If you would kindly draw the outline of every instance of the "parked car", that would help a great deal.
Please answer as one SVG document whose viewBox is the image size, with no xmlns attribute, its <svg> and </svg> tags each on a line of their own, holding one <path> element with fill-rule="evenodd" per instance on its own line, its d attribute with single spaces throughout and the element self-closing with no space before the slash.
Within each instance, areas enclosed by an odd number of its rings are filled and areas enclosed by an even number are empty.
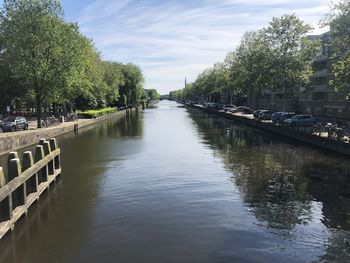
<svg viewBox="0 0 350 263">
<path fill-rule="evenodd" d="M 269 110 L 261 110 L 258 117 L 261 120 L 271 120 L 271 119 L 273 112 Z"/>
<path fill-rule="evenodd" d="M 219 108 L 219 104 L 217 103 L 205 103 L 204 107 L 205 107 L 212 110 L 217 110 Z"/>
<path fill-rule="evenodd" d="M 229 112 L 236 109 L 237 107 L 234 105 L 224 105 L 223 110 L 225 112 Z"/>
<path fill-rule="evenodd" d="M 238 107 L 234 110 L 230 112 L 235 113 L 249 114 L 253 114 L 254 112 L 253 110 L 245 106 L 240 106 Z"/>
<path fill-rule="evenodd" d="M 296 114 L 292 112 L 276 112 L 272 114 L 272 118 L 271 118 L 274 124 L 275 123 L 283 123 L 285 119 L 286 120 L 289 119 L 295 116 Z"/>
<path fill-rule="evenodd" d="M 289 119 L 285 120 L 284 119 L 284 124 L 292 126 L 292 127 L 297 126 L 308 126 L 312 125 L 317 122 L 316 121 L 315 118 L 311 115 L 297 115 Z"/>
<path fill-rule="evenodd" d="M 253 117 L 256 119 L 259 119 L 260 112 L 263 110 L 258 110 L 253 113 Z"/>
<path fill-rule="evenodd" d="M 276 112 L 274 113 L 273 113 L 271 118 L 273 123 L 280 123 L 282 122 L 283 124 L 283 121 L 281 121 L 282 115 L 284 112 Z"/>
<path fill-rule="evenodd" d="M 23 130 L 27 130 L 28 128 L 28 124 L 27 120 L 23 117 L 17 116 L 10 116 L 6 118 L 5 118 L 1 124 L 1 128 L 4 132 L 9 131 Z"/>
<path fill-rule="evenodd" d="M 283 123 L 285 119 L 286 120 L 292 118 L 297 115 L 295 114 L 297 113 L 290 112 L 287 112 L 283 113 L 280 119 L 280 123 Z"/>
</svg>

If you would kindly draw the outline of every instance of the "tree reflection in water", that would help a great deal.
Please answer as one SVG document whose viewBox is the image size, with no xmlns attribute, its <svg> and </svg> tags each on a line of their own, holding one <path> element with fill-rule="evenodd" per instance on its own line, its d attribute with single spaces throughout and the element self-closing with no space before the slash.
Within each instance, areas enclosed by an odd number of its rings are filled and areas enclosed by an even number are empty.
<svg viewBox="0 0 350 263">
<path fill-rule="evenodd" d="M 214 151 L 215 155 L 220 156 L 226 169 L 232 172 L 231 180 L 238 187 L 243 201 L 259 222 L 261 226 L 266 227 L 271 233 L 276 232 L 280 235 L 289 236 L 292 230 L 298 225 L 306 225 L 313 220 L 313 204 L 320 202 L 322 215 L 320 221 L 328 230 L 330 238 L 325 246 L 325 255 L 319 260 L 335 260 L 340 261 L 350 258 L 350 233 L 350 166 L 349 161 L 338 156 L 333 156 L 324 152 L 295 143 L 287 144 L 281 137 L 269 134 L 262 131 L 239 125 L 234 122 L 204 114 L 195 110 L 190 110 L 190 115 L 204 140 Z"/>
</svg>

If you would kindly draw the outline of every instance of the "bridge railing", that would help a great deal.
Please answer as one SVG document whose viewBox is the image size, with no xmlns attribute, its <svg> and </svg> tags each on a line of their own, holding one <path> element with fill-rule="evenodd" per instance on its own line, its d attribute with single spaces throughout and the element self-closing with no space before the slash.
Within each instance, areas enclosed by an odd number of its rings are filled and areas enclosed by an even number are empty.
<svg viewBox="0 0 350 263">
<path fill-rule="evenodd" d="M 29 208 L 40 196 L 45 190 L 49 189 L 50 186 L 61 173 L 60 156 L 60 150 L 58 147 L 56 139 L 54 138 L 48 140 L 42 139 L 35 148 L 34 155 L 30 150 L 23 153 L 22 163 L 20 160 L 17 152 L 9 152 L 7 160 L 7 175 L 0 166 L 0 239 L 10 230 L 14 229 L 15 224 L 22 216 L 27 214 Z"/>
</svg>

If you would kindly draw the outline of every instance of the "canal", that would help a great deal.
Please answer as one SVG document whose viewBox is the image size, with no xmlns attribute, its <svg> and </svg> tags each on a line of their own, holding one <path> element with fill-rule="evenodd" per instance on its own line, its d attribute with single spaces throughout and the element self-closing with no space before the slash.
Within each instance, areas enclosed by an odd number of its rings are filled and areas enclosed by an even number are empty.
<svg viewBox="0 0 350 263">
<path fill-rule="evenodd" d="M 58 138 L 62 153 L 63 176 L 55 187 L 31 209 L 27 217 L 16 225 L 15 231 L 0 241 L 0 262 L 44 263 L 49 262 L 227 262 L 350 262 L 350 162 L 339 156 L 316 149 L 221 118 L 207 114 L 195 109 L 188 109 L 173 102 L 163 101 L 152 108 L 134 113 L 127 118 L 108 122 L 80 131 L 78 135 L 68 134 Z"/>
</svg>

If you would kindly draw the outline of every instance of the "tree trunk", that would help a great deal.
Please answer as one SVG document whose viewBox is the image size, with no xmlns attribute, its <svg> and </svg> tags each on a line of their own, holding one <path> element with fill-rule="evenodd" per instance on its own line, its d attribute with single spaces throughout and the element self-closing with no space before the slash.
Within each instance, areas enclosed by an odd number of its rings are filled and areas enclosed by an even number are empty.
<svg viewBox="0 0 350 263">
<path fill-rule="evenodd" d="M 36 96 L 36 103 L 37 119 L 37 128 L 42 128 L 42 100 L 40 95 L 38 93 Z"/>
</svg>

